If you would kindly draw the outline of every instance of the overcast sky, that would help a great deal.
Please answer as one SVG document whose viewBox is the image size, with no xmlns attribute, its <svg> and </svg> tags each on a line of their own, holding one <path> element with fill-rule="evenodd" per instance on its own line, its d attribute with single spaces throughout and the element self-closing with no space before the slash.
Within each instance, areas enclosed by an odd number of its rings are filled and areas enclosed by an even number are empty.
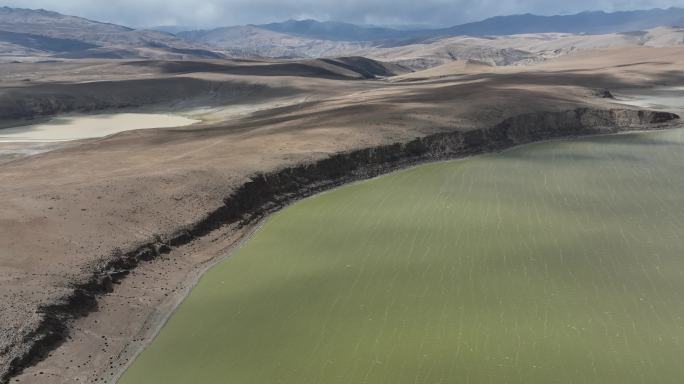
<svg viewBox="0 0 684 384">
<path fill-rule="evenodd" d="M 560 14 L 575 13 L 587 10 L 599 10 L 610 11 L 684 6 L 684 0 L 108 0 L 0 0 L 0 5 L 27 8 L 42 8 L 68 14 L 135 27 L 146 27 L 160 25 L 207 26 L 220 26 L 251 23 L 255 24 L 292 19 L 309 18 L 371 24 L 398 25 L 420 24 L 438 26 L 449 26 L 493 16 L 525 13 L 546 14 Z"/>
</svg>

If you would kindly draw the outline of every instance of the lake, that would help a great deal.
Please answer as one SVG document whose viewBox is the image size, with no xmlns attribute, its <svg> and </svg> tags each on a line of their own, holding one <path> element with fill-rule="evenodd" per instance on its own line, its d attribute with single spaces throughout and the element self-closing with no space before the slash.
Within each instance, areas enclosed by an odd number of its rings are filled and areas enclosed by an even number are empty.
<svg viewBox="0 0 684 384">
<path fill-rule="evenodd" d="M 123 375 L 121 384 L 165 383 L 314 384 L 360 383 L 387 384 L 481 383 L 537 384 L 560 383 L 684 383 L 684 179 L 684 129 L 657 132 L 624 134 L 534 144 L 463 160 L 429 164 L 341 188 L 306 199 L 275 214 L 236 252 L 207 273 L 150 345 Z"/>
</svg>

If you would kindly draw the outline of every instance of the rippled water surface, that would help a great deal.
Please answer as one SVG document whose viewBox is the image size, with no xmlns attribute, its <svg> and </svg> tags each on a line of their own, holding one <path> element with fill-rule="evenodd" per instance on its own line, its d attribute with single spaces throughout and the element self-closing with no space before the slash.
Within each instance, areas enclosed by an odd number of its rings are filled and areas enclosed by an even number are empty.
<svg viewBox="0 0 684 384">
<path fill-rule="evenodd" d="M 620 135 L 535 144 L 502 153 L 422 166 L 346 187 L 302 201 L 273 216 L 240 250 L 207 273 L 155 340 L 123 376 L 122 384 L 165 383 L 418 384 L 681 383 L 684 379 L 684 129 L 653 133 Z"/>
</svg>

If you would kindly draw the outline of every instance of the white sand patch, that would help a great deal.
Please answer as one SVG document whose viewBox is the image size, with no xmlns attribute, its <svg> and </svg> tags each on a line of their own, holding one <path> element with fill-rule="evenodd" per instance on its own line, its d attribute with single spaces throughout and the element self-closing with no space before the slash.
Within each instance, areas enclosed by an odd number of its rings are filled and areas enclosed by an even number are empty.
<svg viewBox="0 0 684 384">
<path fill-rule="evenodd" d="M 51 119 L 47 122 L 31 125 L 0 129 L 0 142 L 50 142 L 75 140 L 102 137 L 129 130 L 177 127 L 190 125 L 200 121 L 174 115 L 131 113 L 90 115 L 82 116 L 64 116 Z"/>
<path fill-rule="evenodd" d="M 638 90 L 630 92 L 629 91 L 616 95 L 618 102 L 624 104 L 645 108 L 652 108 L 669 109 L 673 108 L 678 109 L 684 109 L 684 87 L 664 87 L 651 90 Z"/>
</svg>

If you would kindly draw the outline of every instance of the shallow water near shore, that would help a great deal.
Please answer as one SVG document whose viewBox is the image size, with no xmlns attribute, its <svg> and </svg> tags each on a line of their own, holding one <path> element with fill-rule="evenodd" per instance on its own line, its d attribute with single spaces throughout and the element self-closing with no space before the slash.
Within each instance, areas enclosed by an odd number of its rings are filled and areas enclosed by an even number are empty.
<svg viewBox="0 0 684 384">
<path fill-rule="evenodd" d="M 154 340 L 123 376 L 119 383 L 365 383 L 681 383 L 684 379 L 684 236 L 684 129 L 606 136 L 535 144 L 464 160 L 425 165 L 334 190 L 299 202 L 272 216 L 245 246 L 209 271 Z"/>
</svg>

